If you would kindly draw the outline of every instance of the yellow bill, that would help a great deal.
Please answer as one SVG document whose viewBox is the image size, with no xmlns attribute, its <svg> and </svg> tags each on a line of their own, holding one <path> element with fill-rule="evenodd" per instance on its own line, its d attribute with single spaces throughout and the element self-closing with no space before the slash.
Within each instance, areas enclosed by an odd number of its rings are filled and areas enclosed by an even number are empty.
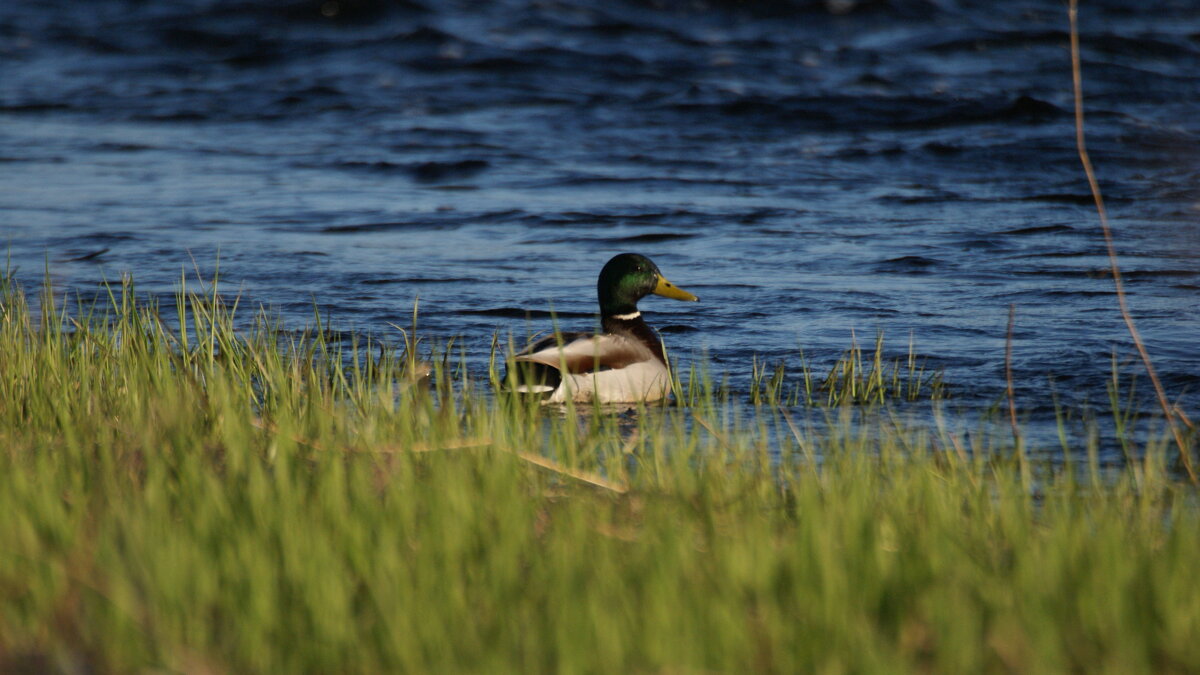
<svg viewBox="0 0 1200 675">
<path fill-rule="evenodd" d="M 674 285 L 664 277 L 660 275 L 656 286 L 652 293 L 665 297 L 679 300 L 690 301 L 698 301 L 698 297 Z"/>
</svg>

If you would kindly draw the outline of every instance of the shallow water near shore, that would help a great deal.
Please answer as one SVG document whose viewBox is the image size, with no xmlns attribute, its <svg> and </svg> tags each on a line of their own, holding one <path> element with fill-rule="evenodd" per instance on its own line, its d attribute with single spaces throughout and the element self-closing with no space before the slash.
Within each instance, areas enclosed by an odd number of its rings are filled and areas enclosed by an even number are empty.
<svg viewBox="0 0 1200 675">
<path fill-rule="evenodd" d="M 1003 396 L 1006 312 L 1016 304 L 1013 371 L 1021 414 L 1052 438 L 1054 392 L 1065 404 L 1106 408 L 1113 353 L 1127 375 L 1140 370 L 1117 306 L 1095 214 L 1074 147 L 1065 7 L 1058 2 L 700 3 L 502 2 L 489 4 L 352 2 L 226 3 L 198 0 L 161 5 L 104 0 L 7 5 L 0 9 L 0 232 L 19 281 L 34 289 L 47 267 L 58 292 L 87 294 L 127 273 L 169 310 L 181 273 L 209 277 L 219 263 L 225 292 L 272 307 L 292 327 L 312 322 L 314 302 L 336 327 L 398 341 L 419 295 L 421 333 L 434 341 L 457 337 L 470 369 L 484 370 L 493 335 L 523 337 L 550 327 L 550 310 L 566 329 L 592 328 L 597 270 L 615 253 L 632 250 L 652 257 L 672 281 L 701 297 L 699 305 L 648 298 L 641 307 L 681 364 L 705 358 L 736 392 L 749 389 L 752 359 L 799 368 L 799 349 L 819 372 L 856 340 L 865 347 L 883 330 L 890 356 L 905 355 L 911 337 L 930 370 L 942 368 L 955 406 L 980 412 Z M 1134 314 L 1168 392 L 1187 412 L 1200 413 L 1200 16 L 1184 1 L 1142 11 L 1138 2 L 1084 3 L 1081 20 L 1089 143 L 1108 202 Z M 1148 413 L 1156 408 L 1143 377 L 1132 399 Z"/>
</svg>

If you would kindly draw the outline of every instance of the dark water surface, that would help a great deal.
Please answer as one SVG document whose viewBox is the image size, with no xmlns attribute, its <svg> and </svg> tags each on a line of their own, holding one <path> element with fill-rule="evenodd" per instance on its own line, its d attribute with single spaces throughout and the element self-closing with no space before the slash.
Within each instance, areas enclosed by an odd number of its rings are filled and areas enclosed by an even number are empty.
<svg viewBox="0 0 1200 675">
<path fill-rule="evenodd" d="M 314 296 L 341 327 L 390 336 L 419 294 L 426 336 L 462 336 L 472 367 L 482 368 L 492 333 L 524 335 L 547 324 L 521 311 L 556 309 L 571 327 L 591 327 L 597 270 L 614 253 L 636 250 L 653 258 L 673 281 L 702 297 L 699 305 L 649 298 L 642 307 L 683 362 L 707 353 L 735 386 L 746 386 L 752 357 L 795 362 L 799 346 L 819 368 L 849 346 L 852 329 L 863 343 L 885 330 L 892 353 L 905 351 L 910 333 L 966 406 L 984 406 L 1002 396 L 1006 308 L 1016 303 L 1015 372 L 1022 409 L 1036 421 L 1051 418 L 1049 375 L 1067 401 L 1103 402 L 1113 349 L 1125 360 L 1133 354 L 1117 309 L 1097 222 L 1073 145 L 1066 10 L 1060 1 L 655 2 L 564 0 L 490 2 L 49 0 L 0 4 L 0 233 L 22 280 L 35 288 L 47 257 L 58 288 L 87 291 L 126 272 L 168 304 L 183 268 L 212 272 L 219 254 L 223 278 L 247 300 L 274 306 L 292 326 L 311 322 Z M 1135 314 L 1170 394 L 1200 417 L 1200 11 L 1194 2 L 1085 2 L 1081 17 L 1089 142 L 1109 204 Z"/>
</svg>

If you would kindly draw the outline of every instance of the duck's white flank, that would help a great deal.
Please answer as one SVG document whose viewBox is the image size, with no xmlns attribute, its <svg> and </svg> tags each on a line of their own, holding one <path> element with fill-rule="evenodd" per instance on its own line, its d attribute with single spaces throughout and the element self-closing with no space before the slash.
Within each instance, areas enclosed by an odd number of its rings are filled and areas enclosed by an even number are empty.
<svg viewBox="0 0 1200 675">
<path fill-rule="evenodd" d="M 660 400 L 670 392 L 670 375 L 668 370 L 657 358 L 622 368 L 591 373 L 565 374 L 562 383 L 545 401 L 551 403 L 563 403 L 569 398 L 577 402 L 615 403 Z"/>
<path fill-rule="evenodd" d="M 612 403 L 661 400 L 671 391 L 670 371 L 647 346 L 638 340 L 621 335 L 604 334 L 579 338 L 559 347 L 555 345 L 533 353 L 517 356 L 517 360 L 541 363 L 561 370 L 562 382 L 544 402 L 559 403 L 566 401 Z M 593 372 L 593 364 L 605 369 Z M 567 372 L 562 372 L 562 365 L 567 365 Z"/>
</svg>

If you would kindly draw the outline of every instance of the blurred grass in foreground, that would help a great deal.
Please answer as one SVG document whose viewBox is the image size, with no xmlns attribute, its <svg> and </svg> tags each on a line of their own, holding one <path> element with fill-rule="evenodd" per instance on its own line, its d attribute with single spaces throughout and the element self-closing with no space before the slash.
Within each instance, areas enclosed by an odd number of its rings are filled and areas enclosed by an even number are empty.
<svg viewBox="0 0 1200 675">
<path fill-rule="evenodd" d="M 743 409 L 690 393 L 690 406 L 647 410 L 636 416 L 550 414 L 509 398 L 484 396 L 478 383 L 435 364 L 431 387 L 413 383 L 413 359 L 374 343 L 330 343 L 323 329 L 290 334 L 261 316 L 253 330 L 234 332 L 233 311 L 214 290 L 196 296 L 181 289 L 173 330 L 125 284 L 103 304 L 36 313 L 10 284 L 0 294 L 0 667 L 69 672 L 695 672 L 728 671 L 829 672 L 994 671 L 1185 672 L 1200 669 L 1200 598 L 1194 566 L 1200 558 L 1200 515 L 1194 491 L 1165 468 L 1163 444 L 1155 442 L 1124 468 L 1106 475 L 1041 464 L 1023 478 L 1014 461 L 940 430 L 885 421 L 799 428 L 778 405 Z"/>
</svg>

